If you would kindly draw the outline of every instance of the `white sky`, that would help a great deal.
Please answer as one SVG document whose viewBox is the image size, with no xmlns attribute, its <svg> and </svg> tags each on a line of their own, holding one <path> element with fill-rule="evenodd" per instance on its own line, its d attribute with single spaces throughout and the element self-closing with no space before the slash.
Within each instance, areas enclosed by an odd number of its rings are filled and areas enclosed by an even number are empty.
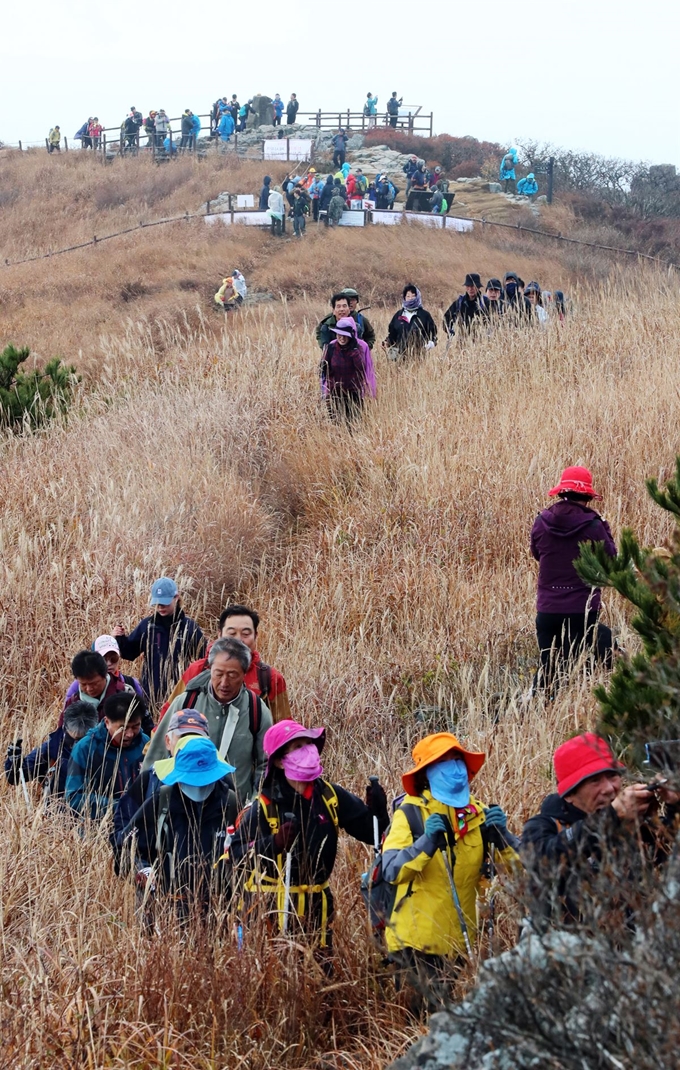
<svg viewBox="0 0 680 1070">
<path fill-rule="evenodd" d="M 33 0 L 5 11 L 0 51 L 0 141 L 39 141 L 56 122 L 69 138 L 89 115 L 97 114 L 106 126 L 119 125 L 132 103 L 145 113 L 162 105 L 171 116 L 188 107 L 201 114 L 219 96 L 236 92 L 241 102 L 260 91 L 287 97 L 295 90 L 303 110 L 361 108 L 368 90 L 377 93 L 381 108 L 394 88 L 408 101 L 435 113 L 435 131 L 509 143 L 529 137 L 564 147 L 680 165 L 676 73 L 680 4 L 646 8 L 637 0 L 551 0 L 521 4 L 492 0 L 463 4 L 418 5 L 408 0 L 357 7 L 306 0 L 291 4 L 261 0 L 239 5 L 215 5 L 214 1 L 123 0 L 105 5 L 79 0 Z"/>
</svg>

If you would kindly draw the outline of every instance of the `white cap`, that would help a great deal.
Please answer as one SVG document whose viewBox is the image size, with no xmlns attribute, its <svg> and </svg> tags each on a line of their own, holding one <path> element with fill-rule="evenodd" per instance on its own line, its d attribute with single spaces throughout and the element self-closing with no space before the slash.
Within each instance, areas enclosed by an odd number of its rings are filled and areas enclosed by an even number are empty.
<svg viewBox="0 0 680 1070">
<path fill-rule="evenodd" d="M 119 646 L 115 637 L 108 635 L 100 635 L 95 641 L 93 645 L 94 651 L 103 656 L 107 653 L 112 652 L 120 654 Z"/>
</svg>

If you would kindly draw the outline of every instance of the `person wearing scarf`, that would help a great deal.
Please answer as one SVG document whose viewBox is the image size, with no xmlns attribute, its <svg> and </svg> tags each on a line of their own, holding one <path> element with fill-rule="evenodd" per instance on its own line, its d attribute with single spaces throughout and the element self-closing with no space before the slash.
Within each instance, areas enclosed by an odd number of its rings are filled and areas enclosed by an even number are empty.
<svg viewBox="0 0 680 1070">
<path fill-rule="evenodd" d="M 326 779 L 321 759 L 326 733 L 324 727 L 308 728 L 291 719 L 281 721 L 269 728 L 263 740 L 268 764 L 260 793 L 242 816 L 232 848 L 234 863 L 242 860 L 248 874 L 245 886 L 249 905 L 259 898 L 267 915 L 281 931 L 287 931 L 297 940 L 302 932 L 325 954 L 330 952 L 332 938 L 333 898 L 328 884 L 336 861 L 339 829 L 364 843 L 373 844 L 375 815 L 381 834 L 389 823 L 385 792 L 375 780 L 366 791 L 366 802 L 344 788 Z M 286 895 L 287 858 L 290 862 L 290 884 Z"/>
<path fill-rule="evenodd" d="M 392 359 L 419 354 L 435 347 L 437 340 L 437 329 L 431 314 L 422 307 L 422 297 L 418 288 L 409 282 L 403 290 L 402 308 L 393 316 L 388 329 L 388 335 L 383 345 L 388 351 L 387 355 Z"/>
<path fill-rule="evenodd" d="M 443 732 L 426 736 L 413 748 L 414 767 L 401 777 L 406 795 L 396 812 L 383 846 L 383 878 L 396 887 L 395 905 L 386 929 L 386 941 L 390 958 L 397 966 L 397 982 L 415 990 L 413 1007 L 421 1010 L 424 992 L 431 1007 L 446 998 L 448 976 L 461 964 L 477 939 L 477 904 L 491 847 L 506 868 L 519 864 L 518 839 L 508 831 L 505 814 L 498 805 L 486 806 L 470 792 L 470 782 L 484 764 L 485 754 L 465 749 L 453 733 Z M 449 874 L 453 875 L 455 898 Z"/>
</svg>

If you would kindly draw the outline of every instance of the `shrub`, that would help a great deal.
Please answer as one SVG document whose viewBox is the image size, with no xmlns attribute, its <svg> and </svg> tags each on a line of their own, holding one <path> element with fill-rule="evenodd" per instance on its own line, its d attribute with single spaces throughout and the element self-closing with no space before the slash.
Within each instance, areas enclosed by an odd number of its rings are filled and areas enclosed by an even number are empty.
<svg viewBox="0 0 680 1070">
<path fill-rule="evenodd" d="M 64 412 L 68 407 L 76 383 L 79 379 L 73 366 L 62 365 L 59 357 L 49 361 L 42 372 L 35 369 L 29 373 L 18 370 L 31 353 L 28 347 L 18 349 L 10 343 L 0 354 L 0 425 L 19 428 L 27 418 L 33 428 L 60 412 Z"/>
</svg>

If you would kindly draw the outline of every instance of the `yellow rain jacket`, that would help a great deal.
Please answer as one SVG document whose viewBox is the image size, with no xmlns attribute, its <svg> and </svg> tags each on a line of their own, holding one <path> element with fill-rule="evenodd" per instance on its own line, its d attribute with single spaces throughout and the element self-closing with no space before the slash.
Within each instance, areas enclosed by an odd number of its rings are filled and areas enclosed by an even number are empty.
<svg viewBox="0 0 680 1070">
<path fill-rule="evenodd" d="M 465 943 L 452 894 L 449 879 L 441 850 L 437 849 L 433 854 L 425 849 L 432 844 L 428 837 L 416 835 L 415 841 L 405 814 L 397 809 L 383 846 L 383 873 L 386 880 L 397 886 L 395 906 L 385 934 L 388 951 L 399 951 L 408 947 L 433 955 L 452 957 L 466 954 Z M 477 903 L 485 858 L 485 852 L 482 830 L 484 819 L 483 805 L 473 796 L 470 801 L 478 813 L 469 816 L 462 836 L 457 815 L 461 810 L 438 802 L 427 789 L 420 797 L 406 796 L 402 802 L 422 808 L 422 826 L 430 814 L 438 813 L 447 817 L 455 831 L 454 859 L 449 856 L 460 901 L 470 940 L 473 945 L 477 934 Z M 511 846 L 497 852 L 506 869 L 521 864 L 517 853 Z"/>
<path fill-rule="evenodd" d="M 238 295 L 233 285 L 233 276 L 224 279 L 220 288 L 214 296 L 214 301 L 219 305 L 225 306 L 236 302 Z"/>
</svg>

